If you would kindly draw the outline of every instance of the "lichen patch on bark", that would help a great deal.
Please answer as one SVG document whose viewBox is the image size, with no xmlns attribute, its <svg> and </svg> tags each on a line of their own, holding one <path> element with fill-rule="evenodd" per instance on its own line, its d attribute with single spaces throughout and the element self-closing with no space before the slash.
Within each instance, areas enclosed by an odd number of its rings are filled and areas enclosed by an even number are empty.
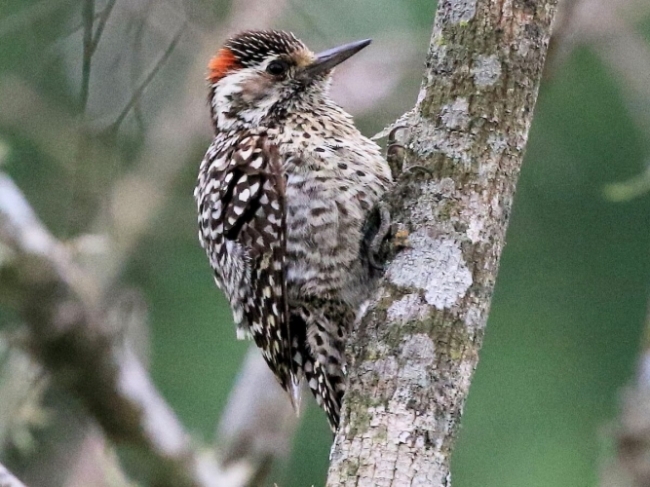
<svg viewBox="0 0 650 487">
<path fill-rule="evenodd" d="M 464 166 L 469 167 L 471 163 L 471 148 L 474 141 L 467 132 L 455 129 L 443 129 L 432 124 L 422 123 L 416 123 L 420 132 L 412 145 L 411 149 L 421 154 L 428 156 L 437 153 L 442 153 L 453 161 L 462 163 Z"/>
<path fill-rule="evenodd" d="M 424 303 L 419 293 L 410 293 L 391 304 L 387 311 L 387 318 L 390 322 L 405 323 L 414 320 L 423 320 L 427 312 L 427 307 Z"/>
<path fill-rule="evenodd" d="M 465 23 L 469 22 L 475 16 L 477 0 L 456 0 L 447 2 L 448 8 L 450 8 L 449 17 L 450 22 L 454 25 Z"/>
<path fill-rule="evenodd" d="M 426 303 L 440 309 L 449 308 L 465 295 L 472 283 L 472 276 L 465 262 L 459 243 L 453 239 L 432 237 L 427 229 L 423 228 L 413 233 L 409 238 L 411 247 L 397 255 L 388 268 L 387 277 L 391 284 L 413 290 L 423 290 Z"/>
<path fill-rule="evenodd" d="M 485 225 L 490 215 L 491 209 L 490 201 L 486 201 L 486 196 L 478 193 L 471 193 L 466 200 L 466 204 L 461 213 L 461 218 L 467 222 L 466 236 L 473 243 L 479 243 L 487 240 L 485 233 Z"/>
<path fill-rule="evenodd" d="M 466 129 L 470 120 L 469 111 L 468 113 L 469 106 L 467 98 L 460 97 L 455 99 L 452 104 L 443 106 L 441 112 L 441 118 L 444 124 L 450 129 Z"/>
<path fill-rule="evenodd" d="M 404 363 L 403 367 L 398 371 L 398 388 L 395 395 L 405 397 L 413 397 L 413 387 L 421 387 L 425 388 L 431 386 L 431 381 L 429 375 L 429 367 L 434 362 L 435 349 L 434 344 L 431 338 L 425 334 L 405 335 L 400 357 Z"/>
<path fill-rule="evenodd" d="M 487 56 L 483 55 L 478 55 L 475 60 L 471 72 L 474 78 L 474 82 L 477 87 L 482 88 L 488 87 L 494 85 L 499 79 L 501 75 L 501 63 L 496 55 L 491 55 Z"/>
<path fill-rule="evenodd" d="M 465 325 L 469 334 L 473 335 L 476 330 L 484 327 L 485 323 L 485 309 L 487 305 L 482 306 L 477 306 L 468 308 L 465 314 L 463 322 Z"/>
<path fill-rule="evenodd" d="M 434 224 L 443 227 L 448 219 L 444 215 L 447 204 L 453 202 L 456 195 L 456 191 L 455 182 L 450 178 L 443 178 L 439 180 L 428 181 L 421 186 L 421 197 L 416 200 L 410 209 L 410 219 L 421 224 Z M 435 206 L 433 202 L 439 202 Z"/>
</svg>

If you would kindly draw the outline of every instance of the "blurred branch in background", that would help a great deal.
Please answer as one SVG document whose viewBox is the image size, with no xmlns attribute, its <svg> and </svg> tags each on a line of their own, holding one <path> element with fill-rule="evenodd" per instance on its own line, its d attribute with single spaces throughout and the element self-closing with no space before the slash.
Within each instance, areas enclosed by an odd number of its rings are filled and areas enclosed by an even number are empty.
<svg viewBox="0 0 650 487">
<path fill-rule="evenodd" d="M 0 464 L 0 487 L 27 487 L 23 483 L 18 480 L 15 476 L 4 467 L 4 465 Z"/>
<path fill-rule="evenodd" d="M 595 53 L 617 81 L 621 92 L 626 101 L 626 107 L 641 132 L 650 133 L 650 48 L 639 27 L 635 24 L 650 11 L 650 2 L 642 0 L 564 0 L 561 4 L 560 13 L 553 39 L 551 54 L 546 74 L 551 75 L 559 70 L 576 48 L 586 45 Z M 604 189 L 605 197 L 616 202 L 627 201 L 650 191 L 650 170 L 646 169 L 644 173 L 625 182 L 609 184 Z"/>
<path fill-rule="evenodd" d="M 650 191 L 650 161 L 648 161 L 645 171 L 627 181 L 616 183 L 612 183 L 605 186 L 604 191 L 605 197 L 614 202 L 624 202 L 642 196 Z"/>
<path fill-rule="evenodd" d="M 649 2 L 637 0 L 564 0 L 562 14 L 554 40 L 561 54 L 552 59 L 551 67 L 555 72 L 577 46 L 588 46 L 611 72 L 627 102 L 626 107 L 640 132 L 650 133 L 650 49 L 636 22 L 645 16 L 650 9 Z M 614 436 L 615 450 L 613 457 L 606 460 L 601 472 L 601 487 L 640 487 L 650 485 L 650 312 L 646 320 L 645 333 L 635 379 L 623 392 L 620 403 L 621 410 Z M 625 202 L 644 195 L 650 191 L 650 165 L 646 162 L 645 170 L 629 180 L 605 185 L 603 195 L 612 202 Z"/>
<path fill-rule="evenodd" d="M 41 224 L 18 189 L 7 176 L 0 175 L 0 252 L 2 256 L 0 275 L 2 303 L 16 306 L 30 331 L 26 348 L 58 385 L 79 398 L 104 431 L 116 444 L 129 446 L 138 456 L 130 471 L 135 478 L 146 479 L 161 487 L 242 487 L 250 485 L 265 473 L 273 459 L 287 453 L 289 440 L 295 428 L 296 420 L 280 391 L 268 386 L 269 374 L 259 358 L 249 357 L 220 429 L 224 433 L 223 468 L 219 466 L 210 453 L 201 454 L 195 449 L 172 411 L 155 389 L 146 371 L 126 344 L 105 325 L 101 304 L 96 301 L 96 282 L 73 263 L 65 247 L 53 238 Z"/>
<path fill-rule="evenodd" d="M 275 384 L 276 380 L 261 356 L 257 347 L 251 346 L 231 394 L 229 401 L 220 419 L 217 432 L 223 468 L 233 472 L 240 472 L 249 481 L 238 485 L 261 485 L 274 460 L 281 458 L 288 458 L 291 448 L 293 437 L 299 420 L 292 407 L 288 407 L 286 393 Z"/>
<path fill-rule="evenodd" d="M 142 95 L 147 87 L 165 63 L 174 50 L 180 39 L 185 27 L 184 24 L 172 39 L 167 48 L 156 62 L 151 70 L 144 79 L 134 90 L 127 104 L 117 117 L 110 130 L 114 131 L 118 131 L 120 126 L 123 121 L 133 108 L 137 105 L 140 100 Z"/>
<path fill-rule="evenodd" d="M 615 451 L 613 457 L 606 460 L 601 470 L 601 487 L 645 487 L 650 485 L 650 307 L 649 307 L 638 365 L 635 379 L 622 392 L 620 404 L 620 414 L 614 433 Z"/>
<path fill-rule="evenodd" d="M 11 181 L 3 175 L 1 192 L 3 250 L 2 271 L 3 303 L 19 307 L 30 330 L 28 351 L 54 376 L 56 384 L 78 397 L 112 440 L 135 451 L 138 460 L 129 469 L 136 479 L 153 478 L 157 485 L 242 487 L 259 483 L 275 458 L 287 456 L 297 420 L 285 398 L 279 395 L 266 367 L 260 367 L 259 360 L 249 356 L 228 406 L 227 420 L 220 425 L 222 466 L 212 459 L 214 453 L 198 454 L 170 408 L 157 393 L 143 366 L 120 336 L 125 332 L 124 315 L 111 320 L 119 277 L 133 250 L 160 213 L 193 145 L 206 138 L 209 127 L 201 88 L 206 62 L 226 33 L 216 28 L 207 35 L 195 30 L 179 54 L 193 60 L 175 94 L 169 92 L 164 109 L 149 120 L 143 149 L 127 173 L 120 177 L 107 192 L 109 203 L 99 206 L 100 212 L 89 229 L 100 239 L 94 238 L 95 251 L 74 256 L 45 230 Z M 92 167 L 124 166 L 118 151 L 103 140 L 91 113 L 81 118 L 66 115 L 17 79 L 2 79 L 3 109 L 0 124 L 18 131 L 25 131 L 43 150 L 70 170 L 77 159 L 79 134 L 83 134 L 83 157 L 92 157 Z M 147 23 L 167 35 L 168 16 L 146 5 L 137 7 L 110 0 L 96 13 L 94 1 L 88 0 L 83 4 L 83 40 L 81 104 L 84 113 L 91 98 L 95 74 L 90 69 L 93 56 L 98 55 L 102 33 L 115 41 L 116 31 L 110 31 L 110 14 L 119 20 L 133 15 L 146 16 Z M 66 486 L 89 485 L 87 473 L 74 471 L 79 464 L 115 462 L 115 457 L 91 453 L 97 448 L 106 448 L 100 431 L 80 425 L 73 426 L 87 431 L 79 438 L 78 461 L 62 468 L 71 468 Z M 177 15 L 180 26 L 150 71 L 134 89 L 115 121 L 108 124 L 112 138 L 180 42 L 187 20 Z M 238 27 L 251 22 L 251 10 L 260 14 L 254 23 L 272 22 L 283 9 L 256 1 L 235 2 L 229 21 Z M 100 477 L 121 478 L 118 467 L 103 466 L 90 483 L 108 482 Z M 25 13 L 26 18 L 42 14 L 38 8 Z M 126 485 L 124 478 L 105 485 Z M 83 268 L 73 262 L 74 257 L 82 258 Z M 83 234 L 74 241 L 92 241 Z M 3 22 L 5 31 L 14 24 Z M 255 391 L 245 385 L 258 384 Z M 131 328 L 142 328 L 141 321 Z"/>
<path fill-rule="evenodd" d="M 189 441 L 174 415 L 154 389 L 145 371 L 131 351 L 117 345 L 117 338 L 103 328 L 101 312 L 92 291 L 94 282 L 72 263 L 64 247 L 52 237 L 40 223 L 19 191 L 6 176 L 0 176 L 0 238 L 3 245 L 2 286 L 3 303 L 16 306 L 30 331 L 28 349 L 60 385 L 77 396 L 114 441 L 131 445 L 142 453 L 140 468 L 151 470 L 151 474 L 169 476 L 167 485 L 208 486 L 200 480 L 200 468 L 209 468 L 210 464 L 202 465 L 197 456 L 190 448 Z"/>
</svg>

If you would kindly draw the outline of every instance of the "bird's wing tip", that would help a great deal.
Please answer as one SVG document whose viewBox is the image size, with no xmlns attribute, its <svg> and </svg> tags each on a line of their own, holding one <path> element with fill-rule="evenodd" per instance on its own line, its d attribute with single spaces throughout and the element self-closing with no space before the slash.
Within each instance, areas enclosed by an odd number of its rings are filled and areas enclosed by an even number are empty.
<svg viewBox="0 0 650 487">
<path fill-rule="evenodd" d="M 291 403 L 294 410 L 299 417 L 301 404 L 302 394 L 302 382 L 300 378 L 292 373 L 288 390 Z"/>
</svg>

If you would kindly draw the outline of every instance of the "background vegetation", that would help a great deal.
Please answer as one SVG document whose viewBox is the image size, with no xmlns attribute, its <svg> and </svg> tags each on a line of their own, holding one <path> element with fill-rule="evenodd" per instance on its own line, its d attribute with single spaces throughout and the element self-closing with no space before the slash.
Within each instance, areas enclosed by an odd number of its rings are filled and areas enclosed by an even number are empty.
<svg viewBox="0 0 650 487">
<path fill-rule="evenodd" d="M 100 22 L 105 8 L 112 8 L 89 65 L 84 66 L 84 7 L 90 3 L 67 0 L 4 0 L 0 5 L 0 135 L 3 170 L 12 176 L 51 231 L 70 245 L 88 267 L 103 273 L 107 290 L 132 313 L 146 313 L 148 329 L 128 330 L 147 359 L 157 386 L 191 432 L 209 442 L 248 345 L 235 340 L 230 311 L 211 281 L 206 258 L 198 245 L 192 192 L 199 163 L 211 137 L 203 77 L 210 55 L 228 35 L 246 27 L 276 27 L 292 30 L 317 51 L 358 38 L 373 37 L 374 44 L 337 73 L 334 95 L 354 115 L 363 132 L 371 136 L 414 104 L 433 19 L 434 5 L 423 0 L 334 2 L 281 1 L 277 2 L 185 0 L 95 1 L 93 16 Z M 559 23 L 528 146 L 479 367 L 466 410 L 453 467 L 455 487 L 589 486 L 598 484 L 599 470 L 611 454 L 612 428 L 622 387 L 633 375 L 647 308 L 650 270 L 650 168 L 650 5 L 636 0 L 579 0 L 568 3 Z M 69 400 L 43 386 L 39 391 L 39 410 L 0 408 L 0 458 L 31 486 L 73 485 L 66 475 L 38 475 L 59 458 L 79 452 L 55 447 L 68 434 L 59 427 L 71 421 Z M 324 417 L 310 399 L 289 459 L 276 467 L 269 480 L 288 487 L 323 484 L 331 438 Z M 0 326 L 7 345 L 21 330 L 11 310 L 0 310 Z M 7 373 L 0 375 L 0 393 L 9 394 Z M 9 363 L 7 347 L 0 365 Z M 124 265 L 113 265 L 120 254 Z"/>
</svg>

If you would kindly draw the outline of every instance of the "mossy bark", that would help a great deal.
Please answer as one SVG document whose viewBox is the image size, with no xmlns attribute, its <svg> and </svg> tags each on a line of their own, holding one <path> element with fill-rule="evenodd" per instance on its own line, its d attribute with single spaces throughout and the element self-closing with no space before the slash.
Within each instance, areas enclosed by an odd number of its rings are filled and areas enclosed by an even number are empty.
<svg viewBox="0 0 650 487">
<path fill-rule="evenodd" d="M 408 233 L 408 246 L 393 258 L 350 342 L 349 388 L 346 395 L 341 426 L 332 449 L 327 486 L 450 486 L 450 456 L 465 401 L 478 359 L 514 193 L 531 122 L 557 0 L 440 0 L 421 89 L 414 112 L 408 119 L 410 131 L 406 145 L 405 172 L 387 199 L 395 223 Z M 407 169 L 422 165 L 427 171 Z"/>
</svg>

